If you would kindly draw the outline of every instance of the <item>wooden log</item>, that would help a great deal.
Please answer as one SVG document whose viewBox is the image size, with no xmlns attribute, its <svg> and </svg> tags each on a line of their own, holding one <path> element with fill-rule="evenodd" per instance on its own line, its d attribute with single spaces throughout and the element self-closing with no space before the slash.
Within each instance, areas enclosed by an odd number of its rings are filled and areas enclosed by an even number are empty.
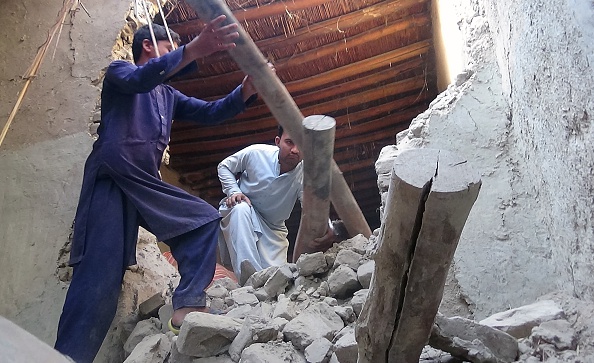
<svg viewBox="0 0 594 363">
<path fill-rule="evenodd" d="M 405 92 L 416 91 L 416 94 L 395 99 L 394 101 L 388 102 L 390 106 L 379 105 L 373 108 L 388 108 L 394 111 L 406 108 L 426 100 L 428 96 L 425 86 L 425 79 L 421 76 L 390 84 L 390 86 L 378 89 L 374 89 L 340 98 L 314 104 L 303 108 L 303 112 L 307 113 L 316 114 L 330 113 L 338 108 L 345 109 L 357 107 L 364 103 L 393 98 L 397 97 Z M 174 135 L 175 143 L 172 143 L 172 148 L 175 147 L 177 142 L 198 137 L 205 138 L 215 136 L 220 136 L 220 125 L 216 126 L 206 126 L 185 131 Z M 258 127 L 268 123 L 275 128 L 277 122 L 272 118 L 261 118 L 252 120 L 244 121 L 238 118 L 231 129 L 233 133 L 244 133 L 255 130 Z M 187 151 L 176 150 L 175 153 L 192 152 L 194 148 L 191 148 Z M 219 139 L 211 141 L 215 144 L 220 143 Z M 408 121 L 415 117 L 413 115 Z M 353 120 L 349 117 L 349 121 Z"/>
<path fill-rule="evenodd" d="M 302 123 L 304 118 L 294 101 L 282 83 L 272 69 L 268 66 L 267 61 L 243 28 L 239 26 L 240 37 L 236 40 L 237 47 L 228 51 L 244 72 L 253 77 L 253 82 L 259 94 L 264 100 L 275 118 L 292 137 L 299 148 L 303 145 L 303 128 Z M 331 200 L 339 217 L 344 221 L 350 235 L 362 234 L 368 238 L 371 234 L 371 230 L 341 173 L 336 163 L 332 160 L 332 183 Z M 202 19 L 212 20 L 222 14 L 227 15 L 224 24 L 239 23 L 223 0 L 187 0 L 186 3 L 192 7 Z"/>
<path fill-rule="evenodd" d="M 303 146 L 300 150 L 303 156 L 303 191 L 301 219 L 293 253 L 293 263 L 297 260 L 302 253 L 310 253 L 327 250 L 330 246 L 319 246 L 312 242 L 316 238 L 322 237 L 327 233 L 330 207 L 330 193 L 331 177 L 330 168 L 333 155 L 335 130 L 336 122 L 332 117 L 321 115 L 313 115 L 305 118 L 303 122 L 304 130 Z"/>
<path fill-rule="evenodd" d="M 481 187 L 480 175 L 469 167 L 464 159 L 448 151 L 433 149 L 415 149 L 402 152 L 395 160 L 386 205 L 385 219 L 381 227 L 378 250 L 375 257 L 375 269 L 368 297 L 356 326 L 356 335 L 359 353 L 359 363 L 391 362 L 408 363 L 417 363 L 423 347 L 427 342 L 442 297 L 446 276 L 464 225 Z"/>
</svg>

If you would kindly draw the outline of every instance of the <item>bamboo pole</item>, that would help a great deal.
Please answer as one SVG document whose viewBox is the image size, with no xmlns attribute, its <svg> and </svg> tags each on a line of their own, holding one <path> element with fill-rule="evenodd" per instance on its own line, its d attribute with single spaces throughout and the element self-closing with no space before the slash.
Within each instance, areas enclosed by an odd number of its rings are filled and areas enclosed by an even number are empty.
<svg viewBox="0 0 594 363">
<path fill-rule="evenodd" d="M 330 246 L 319 245 L 314 243 L 314 239 L 322 237 L 327 233 L 330 207 L 330 190 L 331 180 L 330 165 L 333 157 L 335 129 L 336 122 L 332 117 L 321 115 L 313 115 L 305 118 L 303 122 L 304 130 L 303 146 L 300 150 L 303 156 L 303 187 L 302 208 L 300 224 L 296 239 L 292 261 L 296 262 L 302 253 L 310 253 L 327 250 Z"/>
<path fill-rule="evenodd" d="M 253 77 L 253 82 L 259 94 L 264 100 L 277 120 L 292 137 L 298 146 L 303 145 L 303 128 L 302 123 L 304 118 L 294 101 L 280 80 L 269 66 L 267 61 L 244 29 L 240 25 L 238 31 L 240 35 L 236 42 L 237 47 L 228 51 L 244 72 Z M 371 236 L 371 231 L 338 166 L 332 160 L 332 183 L 331 200 L 339 216 L 345 223 L 349 234 L 353 235 L 362 234 L 367 237 Z M 230 10 L 222 0 L 188 0 L 187 3 L 204 19 L 210 21 L 222 14 L 226 15 L 225 24 L 238 23 Z"/>
</svg>

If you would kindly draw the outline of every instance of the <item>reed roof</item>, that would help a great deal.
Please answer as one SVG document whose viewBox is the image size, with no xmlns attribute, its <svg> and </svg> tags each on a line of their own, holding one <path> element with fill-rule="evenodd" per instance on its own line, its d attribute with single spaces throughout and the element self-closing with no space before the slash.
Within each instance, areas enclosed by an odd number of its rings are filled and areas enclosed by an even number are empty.
<svg viewBox="0 0 594 363">
<path fill-rule="evenodd" d="M 227 0 L 229 7 L 267 59 L 274 64 L 277 74 L 304 115 L 323 114 L 336 118 L 335 159 L 371 227 L 378 227 L 380 201 L 374 164 L 382 147 L 395 143 L 395 134 L 407 128 L 411 120 L 426 109 L 437 93 L 435 63 L 432 38 L 431 0 L 349 0 L 239 1 Z M 223 158 L 244 147 L 256 143 L 273 143 L 278 124 L 263 101 L 259 100 L 244 113 L 221 125 L 206 127 L 178 120 L 173 125 L 170 147 L 170 166 L 181 175 L 181 182 L 189 186 L 208 202 L 216 206 L 223 196 L 215 167 Z M 227 53 L 214 55 L 199 61 L 198 73 L 174 80 L 173 86 L 188 95 L 208 100 L 221 97 L 233 90 L 245 76 Z M 168 3 L 165 10 L 168 25 L 180 35 L 184 44 L 199 33 L 205 24 L 183 0 Z M 299 218 L 298 213 L 286 224 L 295 233 Z"/>
</svg>

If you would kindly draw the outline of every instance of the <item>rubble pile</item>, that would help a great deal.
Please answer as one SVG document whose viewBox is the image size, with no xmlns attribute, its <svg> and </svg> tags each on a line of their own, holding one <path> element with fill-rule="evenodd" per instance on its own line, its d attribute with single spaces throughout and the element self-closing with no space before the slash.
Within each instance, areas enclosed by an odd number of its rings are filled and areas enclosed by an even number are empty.
<svg viewBox="0 0 594 363">
<path fill-rule="evenodd" d="M 297 262 L 256 272 L 241 286 L 228 277 L 217 280 L 207 289 L 208 300 L 211 310 L 222 314 L 190 313 L 185 320 L 177 337 L 167 329 L 167 323 L 172 313 L 172 307 L 160 298 L 141 304 L 140 310 L 119 327 L 126 357 L 125 362 L 186 363 L 261 363 L 270 362 L 357 363 L 357 345 L 355 337 L 355 324 L 367 296 L 374 269 L 373 254 L 379 230 L 368 239 L 360 235 L 335 245 L 330 250 L 301 256 Z M 568 315 L 558 303 L 550 299 L 495 315 L 479 322 L 459 317 L 448 318 L 438 313 L 428 345 L 423 351 L 419 362 L 430 363 L 479 362 L 483 363 L 524 362 L 583 362 L 594 361 L 591 348 L 578 343 L 580 336 L 592 335 L 583 316 L 575 309 Z M 581 331 L 576 330 L 576 325 L 581 318 Z"/>
</svg>

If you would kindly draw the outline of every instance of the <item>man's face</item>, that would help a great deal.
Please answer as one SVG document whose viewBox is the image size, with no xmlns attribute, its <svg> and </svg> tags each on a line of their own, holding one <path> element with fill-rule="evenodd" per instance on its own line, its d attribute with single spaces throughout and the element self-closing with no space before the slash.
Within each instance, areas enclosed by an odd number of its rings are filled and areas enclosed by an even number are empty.
<svg viewBox="0 0 594 363">
<path fill-rule="evenodd" d="M 285 131 L 280 138 L 278 135 L 275 139 L 275 143 L 279 148 L 279 162 L 281 166 L 281 171 L 284 172 L 290 171 L 294 169 L 302 159 L 301 153 L 291 138 L 289 134 Z"/>
<path fill-rule="evenodd" d="M 173 47 L 171 43 L 167 40 L 158 40 L 157 43 L 157 48 L 159 52 L 159 56 L 162 56 L 172 51 Z M 152 41 L 148 40 L 144 40 L 146 46 L 150 47 L 150 53 L 149 58 L 155 58 L 158 56 L 157 53 L 154 48 Z"/>
<path fill-rule="evenodd" d="M 157 43 L 158 49 L 161 56 L 170 52 L 173 50 L 173 45 L 167 40 L 158 40 Z"/>
</svg>

